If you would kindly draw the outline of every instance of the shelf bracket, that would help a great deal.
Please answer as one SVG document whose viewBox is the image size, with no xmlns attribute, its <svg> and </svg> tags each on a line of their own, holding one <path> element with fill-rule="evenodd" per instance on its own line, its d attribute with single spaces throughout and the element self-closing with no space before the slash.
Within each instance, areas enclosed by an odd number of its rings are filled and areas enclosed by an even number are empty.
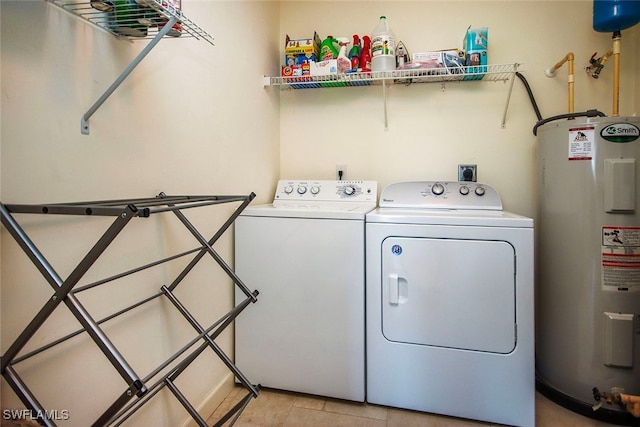
<svg viewBox="0 0 640 427">
<path fill-rule="evenodd" d="M 81 118 L 81 133 L 87 135 L 90 133 L 89 123 L 88 122 L 90 118 L 101 106 L 107 99 L 120 85 L 155 46 L 168 32 L 177 21 L 176 16 L 171 16 L 166 24 L 158 32 L 155 36 L 122 73 L 111 85 L 105 92 L 89 109 Z"/>
<path fill-rule="evenodd" d="M 505 107 L 502 119 L 501 127 L 503 130 L 506 126 L 506 117 L 509 105 L 513 87 L 515 79 L 515 71 L 511 77 L 510 84 L 509 88 L 505 105 Z"/>
<path fill-rule="evenodd" d="M 382 82 L 383 92 L 384 113 L 384 129 L 388 131 L 388 120 L 387 99 L 387 83 L 388 82 L 384 81 Z"/>
</svg>

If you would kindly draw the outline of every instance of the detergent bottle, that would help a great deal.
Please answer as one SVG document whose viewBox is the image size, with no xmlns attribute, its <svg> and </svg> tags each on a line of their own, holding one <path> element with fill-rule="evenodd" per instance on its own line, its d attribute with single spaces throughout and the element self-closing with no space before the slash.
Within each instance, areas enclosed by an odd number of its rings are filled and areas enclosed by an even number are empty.
<svg viewBox="0 0 640 427">
<path fill-rule="evenodd" d="M 366 72 L 371 72 L 371 54 L 370 49 L 371 45 L 371 41 L 370 37 L 365 35 L 362 39 L 363 43 L 360 55 L 359 65 L 361 69 L 361 71 Z"/>
<path fill-rule="evenodd" d="M 356 70 L 359 68 L 360 50 L 361 52 L 360 41 L 358 35 L 353 35 L 353 44 L 348 55 L 351 62 L 351 70 Z"/>
<path fill-rule="evenodd" d="M 395 36 L 393 32 L 390 28 L 385 16 L 381 16 L 378 24 L 372 33 L 371 44 L 371 71 L 391 71 L 396 69 L 395 46 Z"/>
<path fill-rule="evenodd" d="M 330 35 L 321 43 L 320 52 L 320 60 L 324 61 L 333 59 L 337 58 L 339 53 L 336 45 L 340 42 L 331 35 Z"/>
<path fill-rule="evenodd" d="M 348 38 L 338 38 L 340 44 L 340 48 L 339 53 L 337 57 L 337 68 L 339 73 L 344 73 L 351 70 L 351 60 L 347 57 L 346 53 L 346 49 L 348 44 Z"/>
</svg>

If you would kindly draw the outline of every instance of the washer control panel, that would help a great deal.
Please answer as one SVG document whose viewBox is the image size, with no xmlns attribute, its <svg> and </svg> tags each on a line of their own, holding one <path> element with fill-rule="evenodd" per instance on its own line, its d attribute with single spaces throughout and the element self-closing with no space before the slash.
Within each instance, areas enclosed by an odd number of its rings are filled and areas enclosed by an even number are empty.
<svg viewBox="0 0 640 427">
<path fill-rule="evenodd" d="M 279 180 L 276 190 L 274 200 L 299 201 L 322 201 L 333 202 L 342 201 L 365 202 L 376 202 L 377 198 L 377 182 L 373 181 L 329 180 Z"/>
<path fill-rule="evenodd" d="M 502 210 L 502 203 L 499 195 L 493 187 L 483 183 L 463 181 L 416 181 L 412 182 L 402 182 L 389 185 L 382 191 L 379 207 L 413 208 L 446 209 Z"/>
</svg>

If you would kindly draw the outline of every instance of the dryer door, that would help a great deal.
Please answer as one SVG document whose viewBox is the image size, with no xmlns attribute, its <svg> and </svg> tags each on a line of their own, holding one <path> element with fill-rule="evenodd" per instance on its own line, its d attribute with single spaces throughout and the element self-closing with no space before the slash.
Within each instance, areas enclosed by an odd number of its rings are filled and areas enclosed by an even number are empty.
<svg viewBox="0 0 640 427">
<path fill-rule="evenodd" d="M 388 237 L 382 243 L 382 331 L 387 340 L 420 345 L 506 354 L 514 350 L 516 345 L 515 302 L 515 252 L 512 245 L 504 241 L 470 240 L 435 238 Z"/>
</svg>

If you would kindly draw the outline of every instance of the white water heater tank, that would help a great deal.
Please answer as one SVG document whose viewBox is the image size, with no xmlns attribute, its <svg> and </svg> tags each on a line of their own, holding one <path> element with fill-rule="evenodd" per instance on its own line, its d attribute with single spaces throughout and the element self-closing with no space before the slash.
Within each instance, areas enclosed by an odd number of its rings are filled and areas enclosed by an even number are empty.
<svg viewBox="0 0 640 427">
<path fill-rule="evenodd" d="M 537 285 L 536 314 L 536 367 L 539 380 L 575 405 L 582 405 L 590 411 L 595 402 L 592 391 L 595 386 L 602 392 L 621 387 L 628 394 L 640 396 L 640 117 L 598 117 L 550 122 L 538 128 L 539 208 L 536 226 Z M 632 417 L 623 408 L 611 406 L 601 412 Z"/>
</svg>

